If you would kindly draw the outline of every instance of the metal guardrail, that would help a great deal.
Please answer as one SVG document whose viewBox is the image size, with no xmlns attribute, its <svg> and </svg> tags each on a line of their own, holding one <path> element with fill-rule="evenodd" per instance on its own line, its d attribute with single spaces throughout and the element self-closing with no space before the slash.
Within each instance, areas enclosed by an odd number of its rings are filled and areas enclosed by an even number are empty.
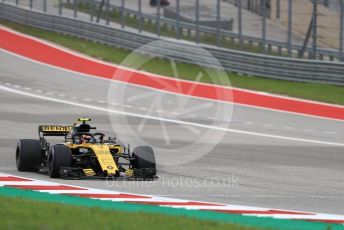
<svg viewBox="0 0 344 230">
<path fill-rule="evenodd" d="M 286 58 L 242 52 L 209 46 L 195 45 L 192 43 L 168 39 L 168 42 L 164 42 L 161 46 L 155 47 L 154 51 L 150 51 L 150 55 L 167 57 L 168 56 L 180 62 L 193 63 L 196 59 L 202 66 L 209 67 L 214 67 L 213 62 L 206 57 L 200 56 L 198 47 L 202 47 L 212 54 L 222 65 L 227 71 L 250 75 L 268 77 L 268 78 L 289 80 L 296 81 L 325 83 L 340 85 L 344 85 L 344 63 L 337 62 L 306 60 L 290 58 Z M 125 49 L 134 50 L 150 42 L 159 40 L 158 37 L 141 34 L 94 23 L 87 21 L 55 15 L 50 15 L 45 13 L 18 7 L 4 3 L 0 3 L 0 18 L 28 25 L 39 28 L 88 39 L 98 42 L 107 44 Z"/>
</svg>

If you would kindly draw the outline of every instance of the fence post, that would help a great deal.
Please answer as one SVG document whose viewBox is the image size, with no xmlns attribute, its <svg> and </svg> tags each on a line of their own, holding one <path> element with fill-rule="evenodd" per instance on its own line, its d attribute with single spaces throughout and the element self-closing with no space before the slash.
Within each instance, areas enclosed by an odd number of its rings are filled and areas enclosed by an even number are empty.
<svg viewBox="0 0 344 230">
<path fill-rule="evenodd" d="M 33 0 L 30 0 L 29 5 L 30 9 L 34 8 L 33 7 Z"/>
<path fill-rule="evenodd" d="M 47 0 L 44 0 L 43 3 L 43 11 L 46 12 L 47 12 Z"/>
<path fill-rule="evenodd" d="M 157 10 L 156 25 L 156 33 L 159 38 L 161 34 L 160 21 L 160 15 L 161 11 L 160 13 L 161 7 L 161 0 L 157 0 Z"/>
<path fill-rule="evenodd" d="M 94 18 L 95 7 L 94 0 L 89 0 L 89 2 L 91 9 L 90 21 L 93 22 Z"/>
<path fill-rule="evenodd" d="M 280 0 L 276 0 L 276 18 L 279 19 L 280 17 Z"/>
<path fill-rule="evenodd" d="M 292 11 L 293 9 L 292 4 L 292 0 L 288 0 L 288 56 L 291 57 L 292 55 L 292 14 L 293 16 Z"/>
<path fill-rule="evenodd" d="M 138 0 L 138 4 L 139 20 L 139 33 L 142 33 L 143 26 L 142 17 L 142 0 Z"/>
<path fill-rule="evenodd" d="M 243 43 L 242 26 L 242 4 L 241 0 L 238 0 L 238 24 L 239 40 L 239 45 L 241 51 L 243 48 Z"/>
<path fill-rule="evenodd" d="M 74 18 L 77 18 L 77 0 L 73 0 L 73 8 L 74 16 L 73 14 Z"/>
<path fill-rule="evenodd" d="M 177 16 L 176 21 L 176 36 L 179 41 L 180 39 L 180 0 L 176 0 L 176 18 Z"/>
<path fill-rule="evenodd" d="M 340 58 L 338 58 L 342 61 L 344 61 L 343 50 L 343 48 L 344 44 L 343 46 L 344 32 L 344 1 L 342 0 L 340 0 L 340 11 L 341 9 L 340 16 L 340 39 L 339 37 L 340 41 Z"/>
<path fill-rule="evenodd" d="M 107 0 L 106 5 L 106 25 L 109 25 L 109 14 L 110 4 L 109 0 Z"/>
<path fill-rule="evenodd" d="M 266 51 L 266 0 L 261 0 L 261 7 L 262 23 L 262 43 L 263 53 L 267 52 Z"/>
<path fill-rule="evenodd" d="M 196 32 L 195 37 L 195 41 L 198 45 L 199 41 L 199 7 L 200 9 L 199 4 L 199 0 L 196 0 L 196 8 L 195 6 L 196 10 L 195 14 L 196 18 L 196 29 L 195 34 Z"/>
<path fill-rule="evenodd" d="M 59 15 L 62 15 L 62 0 L 59 0 Z"/>
<path fill-rule="evenodd" d="M 19 0 L 16 0 L 16 6 L 20 5 L 19 4 Z"/>
<path fill-rule="evenodd" d="M 121 3 L 121 28 L 124 29 L 125 27 L 125 19 L 124 21 L 125 13 L 125 0 L 122 0 Z"/>
<path fill-rule="evenodd" d="M 217 46 L 220 47 L 221 45 L 221 23 L 220 25 L 221 15 L 220 6 L 221 0 L 217 0 L 217 34 L 216 32 Z"/>
<path fill-rule="evenodd" d="M 101 0 L 97 14 L 96 23 L 99 23 L 100 20 L 102 15 L 103 7 L 105 3 L 106 0 Z"/>
<path fill-rule="evenodd" d="M 299 58 L 303 58 L 304 56 L 304 54 L 307 48 L 309 39 L 310 39 L 312 31 L 314 24 L 314 17 L 312 16 L 309 26 L 307 31 L 306 36 L 303 43 L 302 47 L 299 53 Z"/>
<path fill-rule="evenodd" d="M 314 18 L 313 23 L 313 59 L 316 60 L 317 58 L 317 4 L 318 4 L 317 0 L 313 0 L 313 20 Z"/>
</svg>

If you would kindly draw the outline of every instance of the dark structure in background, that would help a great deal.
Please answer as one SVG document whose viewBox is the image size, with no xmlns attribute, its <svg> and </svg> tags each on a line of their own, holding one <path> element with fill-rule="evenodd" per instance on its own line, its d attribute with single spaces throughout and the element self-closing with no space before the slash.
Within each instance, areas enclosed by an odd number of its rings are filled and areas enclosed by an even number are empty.
<svg viewBox="0 0 344 230">
<path fill-rule="evenodd" d="M 157 6 L 159 4 L 159 0 L 150 0 L 150 5 L 153 7 Z M 166 6 L 170 5 L 169 1 L 165 0 L 160 0 L 160 5 L 162 6 Z"/>
</svg>

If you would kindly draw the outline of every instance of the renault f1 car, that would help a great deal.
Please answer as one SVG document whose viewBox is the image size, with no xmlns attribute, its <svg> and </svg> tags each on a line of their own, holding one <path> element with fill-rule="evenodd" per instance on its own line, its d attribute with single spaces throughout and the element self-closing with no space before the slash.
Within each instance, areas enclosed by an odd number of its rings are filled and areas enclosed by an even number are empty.
<svg viewBox="0 0 344 230">
<path fill-rule="evenodd" d="M 43 170 L 48 171 L 50 178 L 73 178 L 77 179 L 90 178 L 124 178 L 152 179 L 156 177 L 156 167 L 155 158 L 153 150 L 150 146 L 139 146 L 130 151 L 130 147 L 119 143 L 115 138 L 109 138 L 105 141 L 105 134 L 91 131 L 97 129 L 91 126 L 87 123 L 92 119 L 85 118 L 81 118 L 72 126 L 48 125 L 41 125 L 38 127 L 39 139 L 22 139 L 17 142 L 16 157 L 17 170 L 22 171 L 36 172 Z M 64 141 L 60 144 L 52 144 L 47 141 L 48 136 L 64 136 Z"/>
</svg>

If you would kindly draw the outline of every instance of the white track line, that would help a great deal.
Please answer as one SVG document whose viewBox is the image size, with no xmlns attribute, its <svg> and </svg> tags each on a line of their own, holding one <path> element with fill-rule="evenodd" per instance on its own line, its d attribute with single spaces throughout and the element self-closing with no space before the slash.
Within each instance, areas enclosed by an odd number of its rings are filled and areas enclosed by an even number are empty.
<svg viewBox="0 0 344 230">
<path fill-rule="evenodd" d="M 3 86 L 0 85 L 0 90 L 13 93 L 20 95 L 26 96 L 43 100 L 66 104 L 78 107 L 107 112 L 110 113 L 128 116 L 147 119 L 167 122 L 203 128 L 215 130 L 225 132 L 235 133 L 261 137 L 292 141 L 307 143 L 327 145 L 334 146 L 344 146 L 344 143 L 340 143 L 324 141 L 315 140 L 300 138 L 284 136 L 268 134 L 247 131 L 220 127 L 184 121 L 171 119 L 167 118 L 144 115 L 134 113 L 130 112 L 122 111 L 96 106 L 75 102 L 49 97 L 43 95 L 39 95 L 14 89 Z"/>
</svg>

